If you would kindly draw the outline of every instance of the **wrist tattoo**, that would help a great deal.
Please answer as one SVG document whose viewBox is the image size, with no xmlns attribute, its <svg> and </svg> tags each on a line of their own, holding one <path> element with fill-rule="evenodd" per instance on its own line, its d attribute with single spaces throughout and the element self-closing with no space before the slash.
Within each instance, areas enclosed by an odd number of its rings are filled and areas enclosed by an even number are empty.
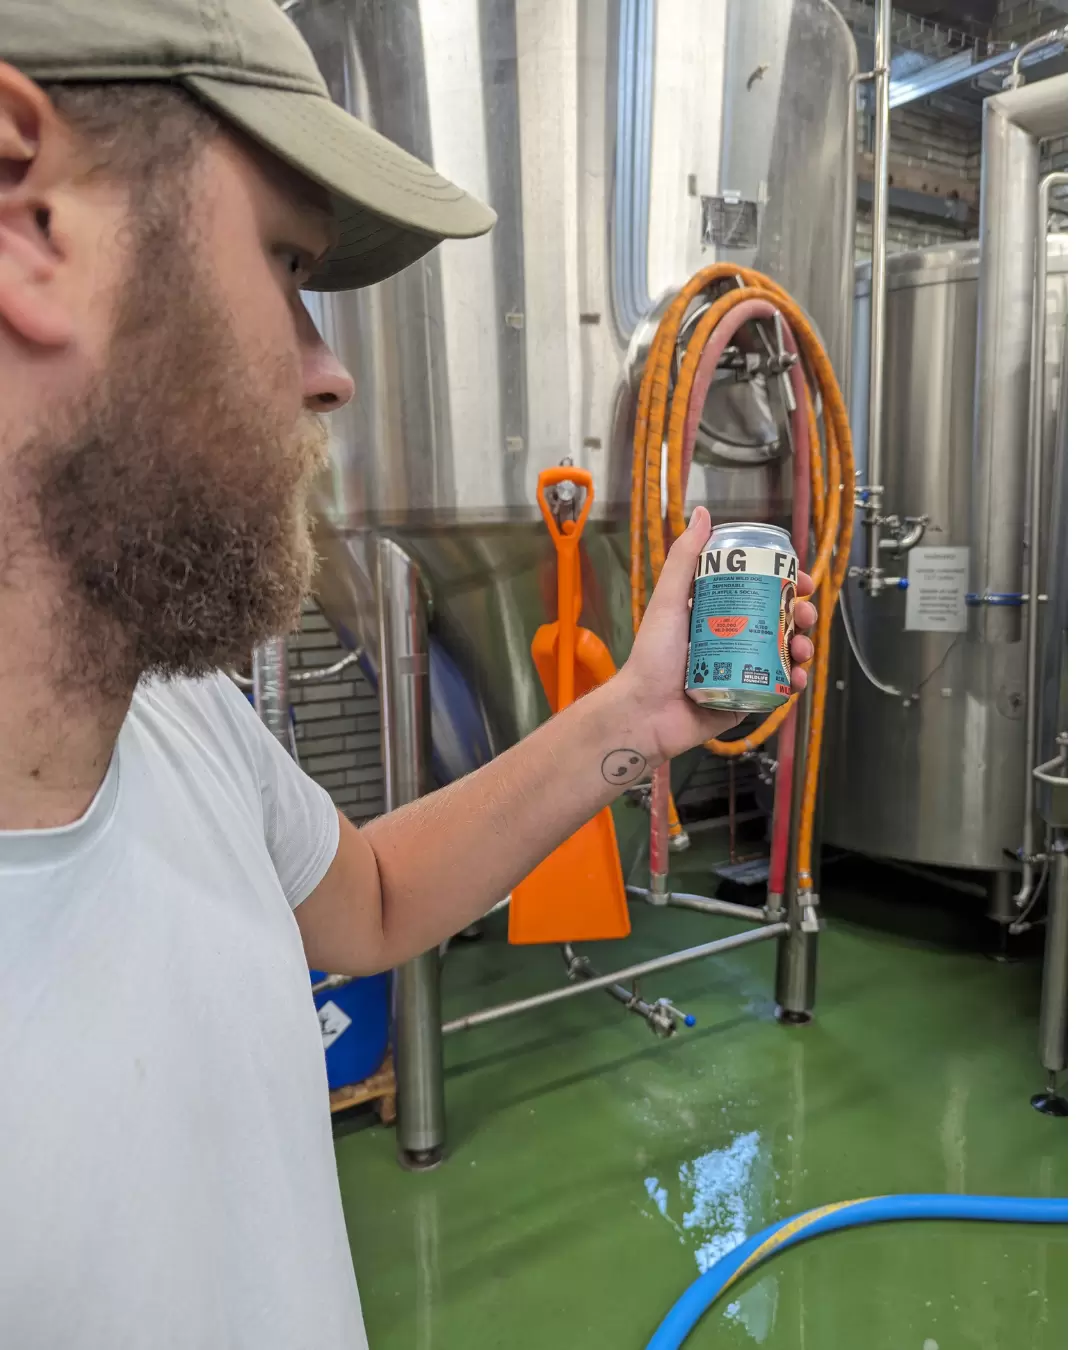
<svg viewBox="0 0 1080 1350">
<path fill-rule="evenodd" d="M 647 767 L 645 756 L 633 749 L 623 748 L 609 752 L 604 758 L 601 765 L 601 772 L 606 782 L 612 785 L 628 785 L 638 780 L 644 773 Z"/>
</svg>

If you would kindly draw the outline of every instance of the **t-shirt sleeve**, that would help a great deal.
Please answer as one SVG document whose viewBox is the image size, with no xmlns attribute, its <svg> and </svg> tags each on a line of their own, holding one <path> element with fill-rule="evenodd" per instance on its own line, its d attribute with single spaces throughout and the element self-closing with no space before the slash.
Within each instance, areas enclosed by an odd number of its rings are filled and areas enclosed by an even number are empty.
<svg viewBox="0 0 1080 1350">
<path fill-rule="evenodd" d="M 324 876 L 337 851 L 339 840 L 339 821 L 335 805 L 326 791 L 302 770 L 261 721 L 247 699 L 226 675 L 219 676 L 219 686 L 232 720 L 240 732 L 253 759 L 260 793 L 266 844 L 288 902 L 294 909 L 306 898 Z"/>
</svg>

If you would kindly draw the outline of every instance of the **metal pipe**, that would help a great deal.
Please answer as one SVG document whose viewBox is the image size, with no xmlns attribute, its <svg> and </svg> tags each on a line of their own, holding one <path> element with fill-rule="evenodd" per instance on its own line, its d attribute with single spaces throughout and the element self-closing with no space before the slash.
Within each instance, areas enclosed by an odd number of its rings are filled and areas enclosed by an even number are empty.
<svg viewBox="0 0 1080 1350">
<path fill-rule="evenodd" d="M 920 543 L 924 535 L 928 522 L 926 518 L 921 518 L 910 523 L 908 530 L 901 536 L 897 538 L 888 537 L 880 539 L 879 544 L 880 550 L 900 555 L 910 551 Z"/>
<path fill-rule="evenodd" d="M 292 757 L 293 751 L 289 705 L 289 672 L 287 639 L 277 636 L 255 647 L 252 656 L 254 703 L 255 709 L 263 723 Z"/>
<path fill-rule="evenodd" d="M 619 984 L 606 986 L 606 992 L 633 1014 L 640 1016 L 657 1035 L 670 1036 L 675 1032 L 678 1018 L 691 1026 L 695 1025 L 696 1019 L 680 1012 L 666 999 L 659 999 L 654 1002 L 648 1002 L 635 992 Z M 599 978 L 599 973 L 588 958 L 575 953 L 571 943 L 563 944 L 562 950 L 568 977 L 572 980 L 581 979 L 592 981 Z"/>
<path fill-rule="evenodd" d="M 1023 498 L 1025 465 L 1030 462 L 1024 451 L 1029 424 L 1037 235 L 1045 233 L 1039 208 L 1039 143 L 1042 138 L 1067 132 L 1067 76 L 1061 75 L 992 97 L 983 106 L 980 248 L 970 534 L 972 589 L 967 601 L 973 608 L 971 634 L 978 642 L 1015 642 L 1021 637 L 1022 594 L 1039 594 L 1035 586 L 1024 587 L 1025 521 L 1015 519 L 1015 504 Z"/>
<path fill-rule="evenodd" d="M 765 922 L 771 917 L 763 907 L 746 906 L 731 902 L 685 894 L 673 894 L 669 900 L 670 906 L 720 916 L 756 922 Z"/>
<path fill-rule="evenodd" d="M 889 90 L 890 86 L 892 7 L 891 0 L 875 0 L 875 136 L 871 260 L 871 305 L 869 358 L 870 362 L 867 458 L 867 482 L 862 494 L 867 511 L 867 590 L 872 598 L 882 593 L 880 557 L 880 519 L 882 506 L 884 373 L 886 318 L 886 284 L 890 119 Z"/>
<path fill-rule="evenodd" d="M 1011 73 L 1007 84 L 1008 88 L 1015 89 L 1021 87 L 1023 83 L 1023 77 L 1021 73 L 1021 64 L 1025 57 L 1035 50 L 1041 47 L 1068 41 L 1068 30 L 1067 26 L 1053 30 L 1034 38 L 1019 48 L 1012 64 Z"/>
<path fill-rule="evenodd" d="M 600 989 L 746 946 L 784 936 L 789 931 L 786 922 L 764 926 L 630 966 L 586 982 L 545 992 L 531 997 L 481 1010 L 445 1023 L 442 1029 L 444 1035 L 465 1030 L 542 1007 Z"/>
<path fill-rule="evenodd" d="M 303 683 L 308 682 L 316 682 L 333 677 L 349 666 L 359 661 L 361 652 L 357 649 L 347 653 L 341 658 L 329 666 L 313 669 L 292 671 L 291 676 L 292 681 Z"/>
<path fill-rule="evenodd" d="M 762 922 L 770 917 L 763 908 L 752 907 L 686 893 L 672 893 L 666 902 L 669 906 L 695 910 L 708 913 L 757 922 Z M 651 893 L 645 888 L 627 885 L 625 889 L 627 894 L 647 900 L 651 899 Z"/>
<path fill-rule="evenodd" d="M 841 584 L 838 595 L 841 617 L 850 648 L 860 670 L 869 683 L 880 692 L 888 696 L 900 697 L 902 692 L 899 688 L 884 682 L 876 676 L 869 665 L 855 631 L 847 600 L 845 584 Z"/>
<path fill-rule="evenodd" d="M 380 729 L 386 810 L 393 810 L 424 795 L 429 789 L 430 743 L 430 695 L 428 678 L 427 605 L 419 570 L 407 553 L 391 540 L 381 536 L 376 543 L 376 591 L 378 600 Z M 442 1056 L 439 952 L 433 948 L 395 970 L 393 985 L 394 1027 L 398 1101 L 397 1135 L 400 1159 L 407 1167 L 419 1169 L 439 1164 L 445 1143 L 445 1112 Z"/>
<path fill-rule="evenodd" d="M 350 975 L 332 974 L 311 985 L 311 992 L 313 996 L 326 991 L 341 987 L 352 982 L 359 977 Z"/>
<path fill-rule="evenodd" d="M 1033 597 L 1039 594 L 1042 541 L 1042 492 L 1046 319 L 1046 305 L 1049 205 L 1051 188 L 1068 182 L 1068 173 L 1048 173 L 1039 185 L 1035 251 L 1034 285 L 1030 337 L 1030 383 L 1028 407 L 1027 490 L 1028 594 Z M 1023 825 L 1021 851 L 1022 885 L 1014 903 L 1021 909 L 1031 896 L 1035 881 L 1035 775 L 1041 699 L 1039 685 L 1039 603 L 1027 604 L 1025 683 Z"/>
<path fill-rule="evenodd" d="M 1033 770 L 1033 776 L 1040 781 L 1055 787 L 1068 787 L 1068 776 L 1057 775 L 1051 772 L 1065 765 L 1067 761 L 1067 754 L 1063 752 Z M 1058 739 L 1062 742 L 1067 742 L 1067 736 L 1063 733 Z"/>
<path fill-rule="evenodd" d="M 1046 932 L 1039 1034 L 1039 1050 L 1041 1063 L 1048 1072 L 1055 1073 L 1065 1070 L 1067 1063 L 1067 920 L 1068 898 L 1068 860 L 1067 843 L 1058 841 L 1053 848 Z"/>
<path fill-rule="evenodd" d="M 336 662 L 328 666 L 315 669 L 290 671 L 288 677 L 291 682 L 316 682 L 333 677 L 350 665 L 359 661 L 362 652 L 358 649 L 348 653 Z M 226 673 L 240 688 L 252 689 L 255 681 L 243 675 L 231 667 L 226 667 Z"/>
<path fill-rule="evenodd" d="M 810 719 L 815 673 L 812 667 L 808 672 L 808 682 L 796 711 L 796 752 L 792 799 L 792 829 L 784 901 L 784 908 L 789 924 L 789 932 L 778 946 L 775 982 L 775 998 L 779 1019 L 792 1024 L 806 1023 L 811 1019 L 816 993 L 816 976 L 818 924 L 815 896 L 798 886 L 797 843 L 802 796 L 806 788 L 806 768 L 810 730 Z"/>
</svg>

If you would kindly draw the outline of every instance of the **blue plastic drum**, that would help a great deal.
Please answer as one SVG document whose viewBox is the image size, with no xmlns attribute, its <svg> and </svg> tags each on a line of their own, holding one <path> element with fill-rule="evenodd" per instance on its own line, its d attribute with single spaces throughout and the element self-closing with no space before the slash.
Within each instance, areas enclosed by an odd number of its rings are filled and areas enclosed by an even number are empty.
<svg viewBox="0 0 1080 1350">
<path fill-rule="evenodd" d="M 325 990 L 315 996 L 315 1006 L 318 1011 L 326 1059 L 328 1083 L 331 1090 L 363 1081 L 379 1068 L 385 1056 L 389 1040 L 389 975 L 381 974 L 373 977 L 359 978 L 337 988 Z M 311 971 L 312 984 L 326 977 L 320 972 Z"/>
</svg>

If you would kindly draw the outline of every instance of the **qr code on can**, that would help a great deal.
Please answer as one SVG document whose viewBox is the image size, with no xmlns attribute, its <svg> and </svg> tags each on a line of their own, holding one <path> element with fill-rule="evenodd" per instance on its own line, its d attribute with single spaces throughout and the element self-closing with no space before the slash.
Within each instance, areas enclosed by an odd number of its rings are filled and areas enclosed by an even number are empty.
<svg viewBox="0 0 1080 1350">
<path fill-rule="evenodd" d="M 732 662 L 718 662 L 713 663 L 712 676 L 713 680 L 720 681 L 731 679 L 732 667 Z"/>
</svg>

